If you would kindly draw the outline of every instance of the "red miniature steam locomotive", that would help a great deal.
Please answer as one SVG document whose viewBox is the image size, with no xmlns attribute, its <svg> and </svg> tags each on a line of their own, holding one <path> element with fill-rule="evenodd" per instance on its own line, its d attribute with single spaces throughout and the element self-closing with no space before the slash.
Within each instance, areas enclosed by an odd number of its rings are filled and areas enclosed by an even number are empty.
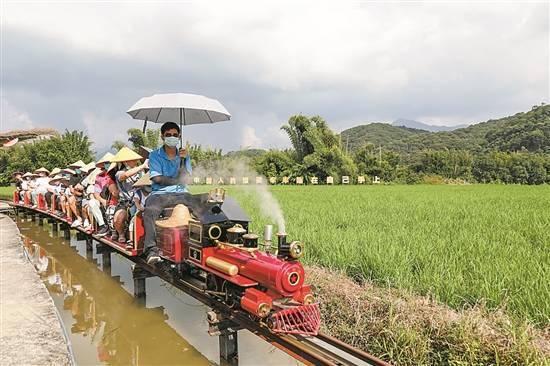
<svg viewBox="0 0 550 366">
<path fill-rule="evenodd" d="M 166 214 L 170 223 L 163 225 L 163 220 L 157 221 L 157 242 L 165 260 L 173 264 L 179 273 L 191 273 L 204 280 L 207 292 L 220 297 L 230 306 L 238 306 L 266 323 L 276 332 L 293 333 L 309 335 L 317 333 L 320 323 L 319 307 L 315 302 L 310 286 L 305 284 L 304 268 L 298 260 L 303 255 L 303 244 L 297 241 L 288 242 L 286 233 L 277 233 L 277 255 L 259 249 L 258 235 L 248 232 L 249 218 L 234 200 L 225 196 L 224 190 L 219 188 L 208 193 L 197 195 L 191 195 L 186 208 L 179 205 Z M 267 226 L 264 236 L 264 247 L 271 248 L 271 226 Z M 185 209 L 190 209 L 191 216 L 186 217 Z M 135 241 L 139 242 L 140 238 L 136 236 Z"/>
</svg>

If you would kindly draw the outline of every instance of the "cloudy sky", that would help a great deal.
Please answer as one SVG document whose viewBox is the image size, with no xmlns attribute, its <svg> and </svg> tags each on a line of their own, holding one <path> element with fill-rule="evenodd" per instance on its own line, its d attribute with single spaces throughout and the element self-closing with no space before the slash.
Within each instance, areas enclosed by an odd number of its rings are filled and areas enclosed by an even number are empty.
<svg viewBox="0 0 550 366">
<path fill-rule="evenodd" d="M 373 2 L 224 1 L 146 2 L 31 2 L 2 0 L 2 61 L 1 130 L 31 127 L 49 127 L 85 130 L 94 141 L 96 150 L 104 150 L 115 139 L 124 139 L 127 128 L 141 125 L 124 112 L 141 97 L 164 92 L 186 92 L 206 95 L 220 100 L 233 115 L 231 122 L 186 127 L 184 133 L 190 141 L 230 150 L 245 147 L 283 147 L 289 144 L 279 128 L 291 114 L 322 115 L 336 131 L 360 124 L 406 118 L 442 125 L 478 122 L 527 110 L 533 105 L 549 101 L 549 2 L 480 2 L 468 1 L 437 3 Z"/>
</svg>

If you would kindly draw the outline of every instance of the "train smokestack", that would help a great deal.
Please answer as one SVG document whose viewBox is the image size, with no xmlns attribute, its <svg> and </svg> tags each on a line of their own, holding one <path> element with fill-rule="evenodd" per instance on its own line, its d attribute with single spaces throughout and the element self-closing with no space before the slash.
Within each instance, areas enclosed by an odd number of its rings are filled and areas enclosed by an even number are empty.
<svg viewBox="0 0 550 366">
<path fill-rule="evenodd" d="M 271 252 L 270 251 L 272 241 L 273 227 L 272 225 L 266 225 L 264 231 L 264 248 L 267 253 Z"/>
<path fill-rule="evenodd" d="M 278 239 L 278 254 L 281 255 L 281 253 L 286 253 L 288 247 L 286 242 L 287 236 L 287 234 L 283 232 L 280 232 L 276 234 Z"/>
</svg>

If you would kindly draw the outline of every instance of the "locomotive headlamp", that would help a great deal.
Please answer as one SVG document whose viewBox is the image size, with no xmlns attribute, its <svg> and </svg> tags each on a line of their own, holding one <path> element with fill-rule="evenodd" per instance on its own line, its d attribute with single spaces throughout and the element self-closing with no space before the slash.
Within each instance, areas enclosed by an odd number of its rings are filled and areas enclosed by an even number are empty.
<svg viewBox="0 0 550 366">
<path fill-rule="evenodd" d="M 257 311 L 257 315 L 262 318 L 267 316 L 270 312 L 271 311 L 271 307 L 267 304 L 265 303 L 261 303 L 258 307 Z"/>
<path fill-rule="evenodd" d="M 290 244 L 289 251 L 289 256 L 295 259 L 302 257 L 304 251 L 304 247 L 302 243 L 298 241 L 294 241 Z"/>
<path fill-rule="evenodd" d="M 210 239 L 215 240 L 219 239 L 220 238 L 222 233 L 222 229 L 217 225 L 211 225 L 209 229 L 208 230 L 208 235 Z"/>
</svg>

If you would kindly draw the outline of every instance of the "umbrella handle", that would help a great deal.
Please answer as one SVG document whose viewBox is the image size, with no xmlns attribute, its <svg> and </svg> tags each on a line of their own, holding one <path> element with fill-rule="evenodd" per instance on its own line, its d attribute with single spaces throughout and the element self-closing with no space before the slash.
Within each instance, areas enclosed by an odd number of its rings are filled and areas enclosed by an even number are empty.
<svg viewBox="0 0 550 366">
<path fill-rule="evenodd" d="M 144 121 L 142 133 L 145 134 L 146 129 L 148 120 L 147 121 L 147 116 Z"/>
</svg>

